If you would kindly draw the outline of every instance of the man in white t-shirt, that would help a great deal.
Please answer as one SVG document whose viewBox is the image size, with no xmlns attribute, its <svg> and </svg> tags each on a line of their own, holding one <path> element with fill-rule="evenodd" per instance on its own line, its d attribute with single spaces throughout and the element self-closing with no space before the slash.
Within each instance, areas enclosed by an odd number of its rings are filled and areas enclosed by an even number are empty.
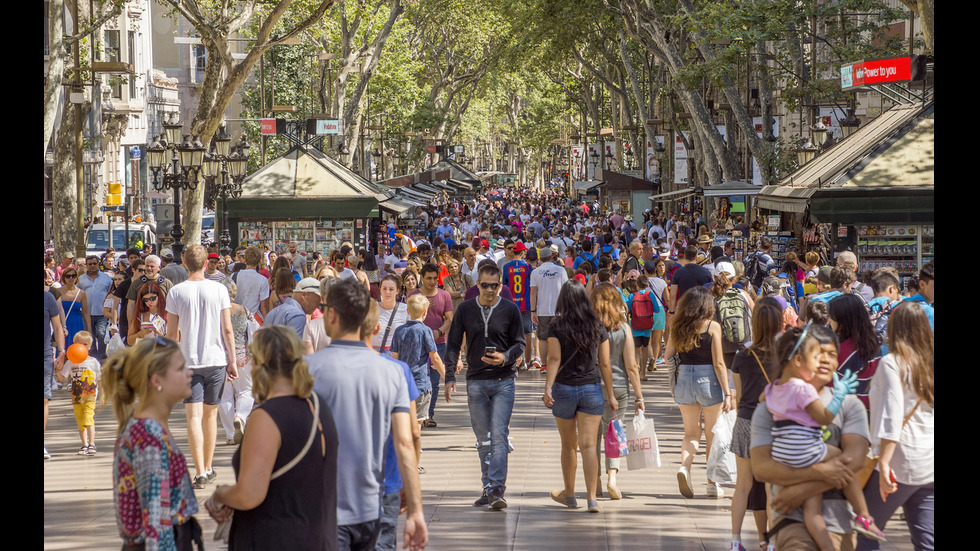
<svg viewBox="0 0 980 551">
<path fill-rule="evenodd" d="M 539 255 L 540 265 L 531 272 L 530 281 L 530 306 L 532 314 L 532 322 L 537 324 L 537 333 L 540 358 L 545 359 L 548 357 L 547 344 L 551 322 L 555 314 L 555 309 L 561 288 L 569 279 L 565 267 L 553 262 L 553 251 L 549 246 L 540 250 Z M 543 365 L 541 371 L 545 373 L 547 365 Z"/>
<path fill-rule="evenodd" d="M 250 313 L 260 313 L 263 318 L 268 314 L 270 293 L 269 280 L 257 271 L 260 262 L 262 258 L 262 252 L 257 246 L 250 246 L 244 252 L 245 268 L 238 272 L 236 278 L 237 290 L 235 302 L 242 305 Z"/>
<path fill-rule="evenodd" d="M 190 245 L 182 257 L 189 274 L 187 280 L 173 287 L 167 295 L 168 324 L 166 337 L 178 342 L 185 359 L 187 368 L 192 370 L 191 395 L 184 403 L 188 434 L 188 443 L 195 469 L 193 484 L 196 489 L 202 489 L 215 480 L 217 475 L 212 467 L 217 435 L 217 411 L 224 382 L 236 379 L 238 375 L 234 351 L 235 344 L 231 321 L 231 300 L 226 286 L 206 278 L 204 273 L 207 262 L 207 250 L 201 245 Z"/>
</svg>

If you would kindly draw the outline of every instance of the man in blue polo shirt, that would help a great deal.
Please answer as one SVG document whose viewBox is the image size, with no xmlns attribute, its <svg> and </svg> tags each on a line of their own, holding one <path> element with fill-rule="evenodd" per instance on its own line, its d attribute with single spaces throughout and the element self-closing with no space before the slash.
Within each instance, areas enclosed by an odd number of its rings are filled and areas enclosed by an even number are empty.
<svg viewBox="0 0 980 551">
<path fill-rule="evenodd" d="M 427 542 L 427 530 L 423 514 L 412 426 L 414 422 L 404 372 L 398 365 L 378 355 L 360 337 L 361 327 L 370 310 L 371 300 L 369 291 L 356 280 L 345 280 L 332 286 L 326 299 L 323 320 L 332 342 L 329 346 L 305 358 L 314 381 L 314 390 L 324 399 L 335 414 L 339 443 L 346 460 L 339 462 L 337 477 L 338 499 L 338 538 L 340 551 L 369 550 L 374 548 L 380 529 L 380 506 L 384 488 L 384 452 L 387 435 L 392 434 L 406 498 L 405 538 L 413 545 L 424 547 Z M 372 420 L 374 426 L 364 426 Z"/>
</svg>

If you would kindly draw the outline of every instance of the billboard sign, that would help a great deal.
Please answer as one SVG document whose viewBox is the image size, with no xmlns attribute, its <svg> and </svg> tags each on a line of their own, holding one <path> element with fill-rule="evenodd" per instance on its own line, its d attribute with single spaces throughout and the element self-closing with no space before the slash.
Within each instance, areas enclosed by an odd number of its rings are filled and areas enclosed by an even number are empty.
<svg viewBox="0 0 980 551">
<path fill-rule="evenodd" d="M 841 87 L 844 91 L 859 87 L 893 83 L 906 82 L 912 80 L 912 68 L 911 57 L 900 57 L 875 60 L 864 60 L 842 66 L 840 70 L 841 76 Z"/>
</svg>

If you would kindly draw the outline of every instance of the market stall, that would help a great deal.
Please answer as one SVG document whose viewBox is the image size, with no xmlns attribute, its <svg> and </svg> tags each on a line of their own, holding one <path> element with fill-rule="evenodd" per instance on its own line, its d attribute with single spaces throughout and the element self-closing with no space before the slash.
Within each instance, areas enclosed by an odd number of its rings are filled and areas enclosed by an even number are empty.
<svg viewBox="0 0 980 551">
<path fill-rule="evenodd" d="M 861 269 L 875 269 L 884 266 L 895 267 L 904 280 L 917 272 L 922 264 L 933 258 L 934 216 L 934 101 L 896 105 L 865 124 L 858 130 L 821 153 L 814 159 L 782 180 L 778 186 L 765 186 L 759 194 L 759 207 L 784 216 L 782 229 L 806 234 L 818 227 L 818 236 L 829 243 L 834 256 L 841 251 L 849 250 L 857 253 Z M 795 220 L 796 224 L 788 226 L 785 220 Z"/>
<path fill-rule="evenodd" d="M 296 242 L 299 250 L 311 254 L 315 251 L 326 255 L 347 241 L 358 248 L 371 246 L 370 230 L 371 222 L 379 217 L 379 203 L 394 197 L 394 191 L 372 183 L 315 149 L 296 145 L 279 158 L 272 161 L 244 180 L 240 197 L 227 199 L 228 216 L 233 239 L 232 246 L 267 245 L 273 250 L 284 251 L 290 242 Z"/>
</svg>

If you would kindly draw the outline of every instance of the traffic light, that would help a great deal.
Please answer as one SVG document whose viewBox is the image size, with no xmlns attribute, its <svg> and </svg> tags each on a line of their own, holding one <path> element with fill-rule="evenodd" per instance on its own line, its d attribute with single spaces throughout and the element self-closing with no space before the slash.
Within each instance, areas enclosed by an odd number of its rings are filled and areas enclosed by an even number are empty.
<svg viewBox="0 0 980 551">
<path fill-rule="evenodd" d="M 122 206 L 122 183 L 108 183 L 108 192 L 106 196 L 106 206 Z"/>
</svg>

